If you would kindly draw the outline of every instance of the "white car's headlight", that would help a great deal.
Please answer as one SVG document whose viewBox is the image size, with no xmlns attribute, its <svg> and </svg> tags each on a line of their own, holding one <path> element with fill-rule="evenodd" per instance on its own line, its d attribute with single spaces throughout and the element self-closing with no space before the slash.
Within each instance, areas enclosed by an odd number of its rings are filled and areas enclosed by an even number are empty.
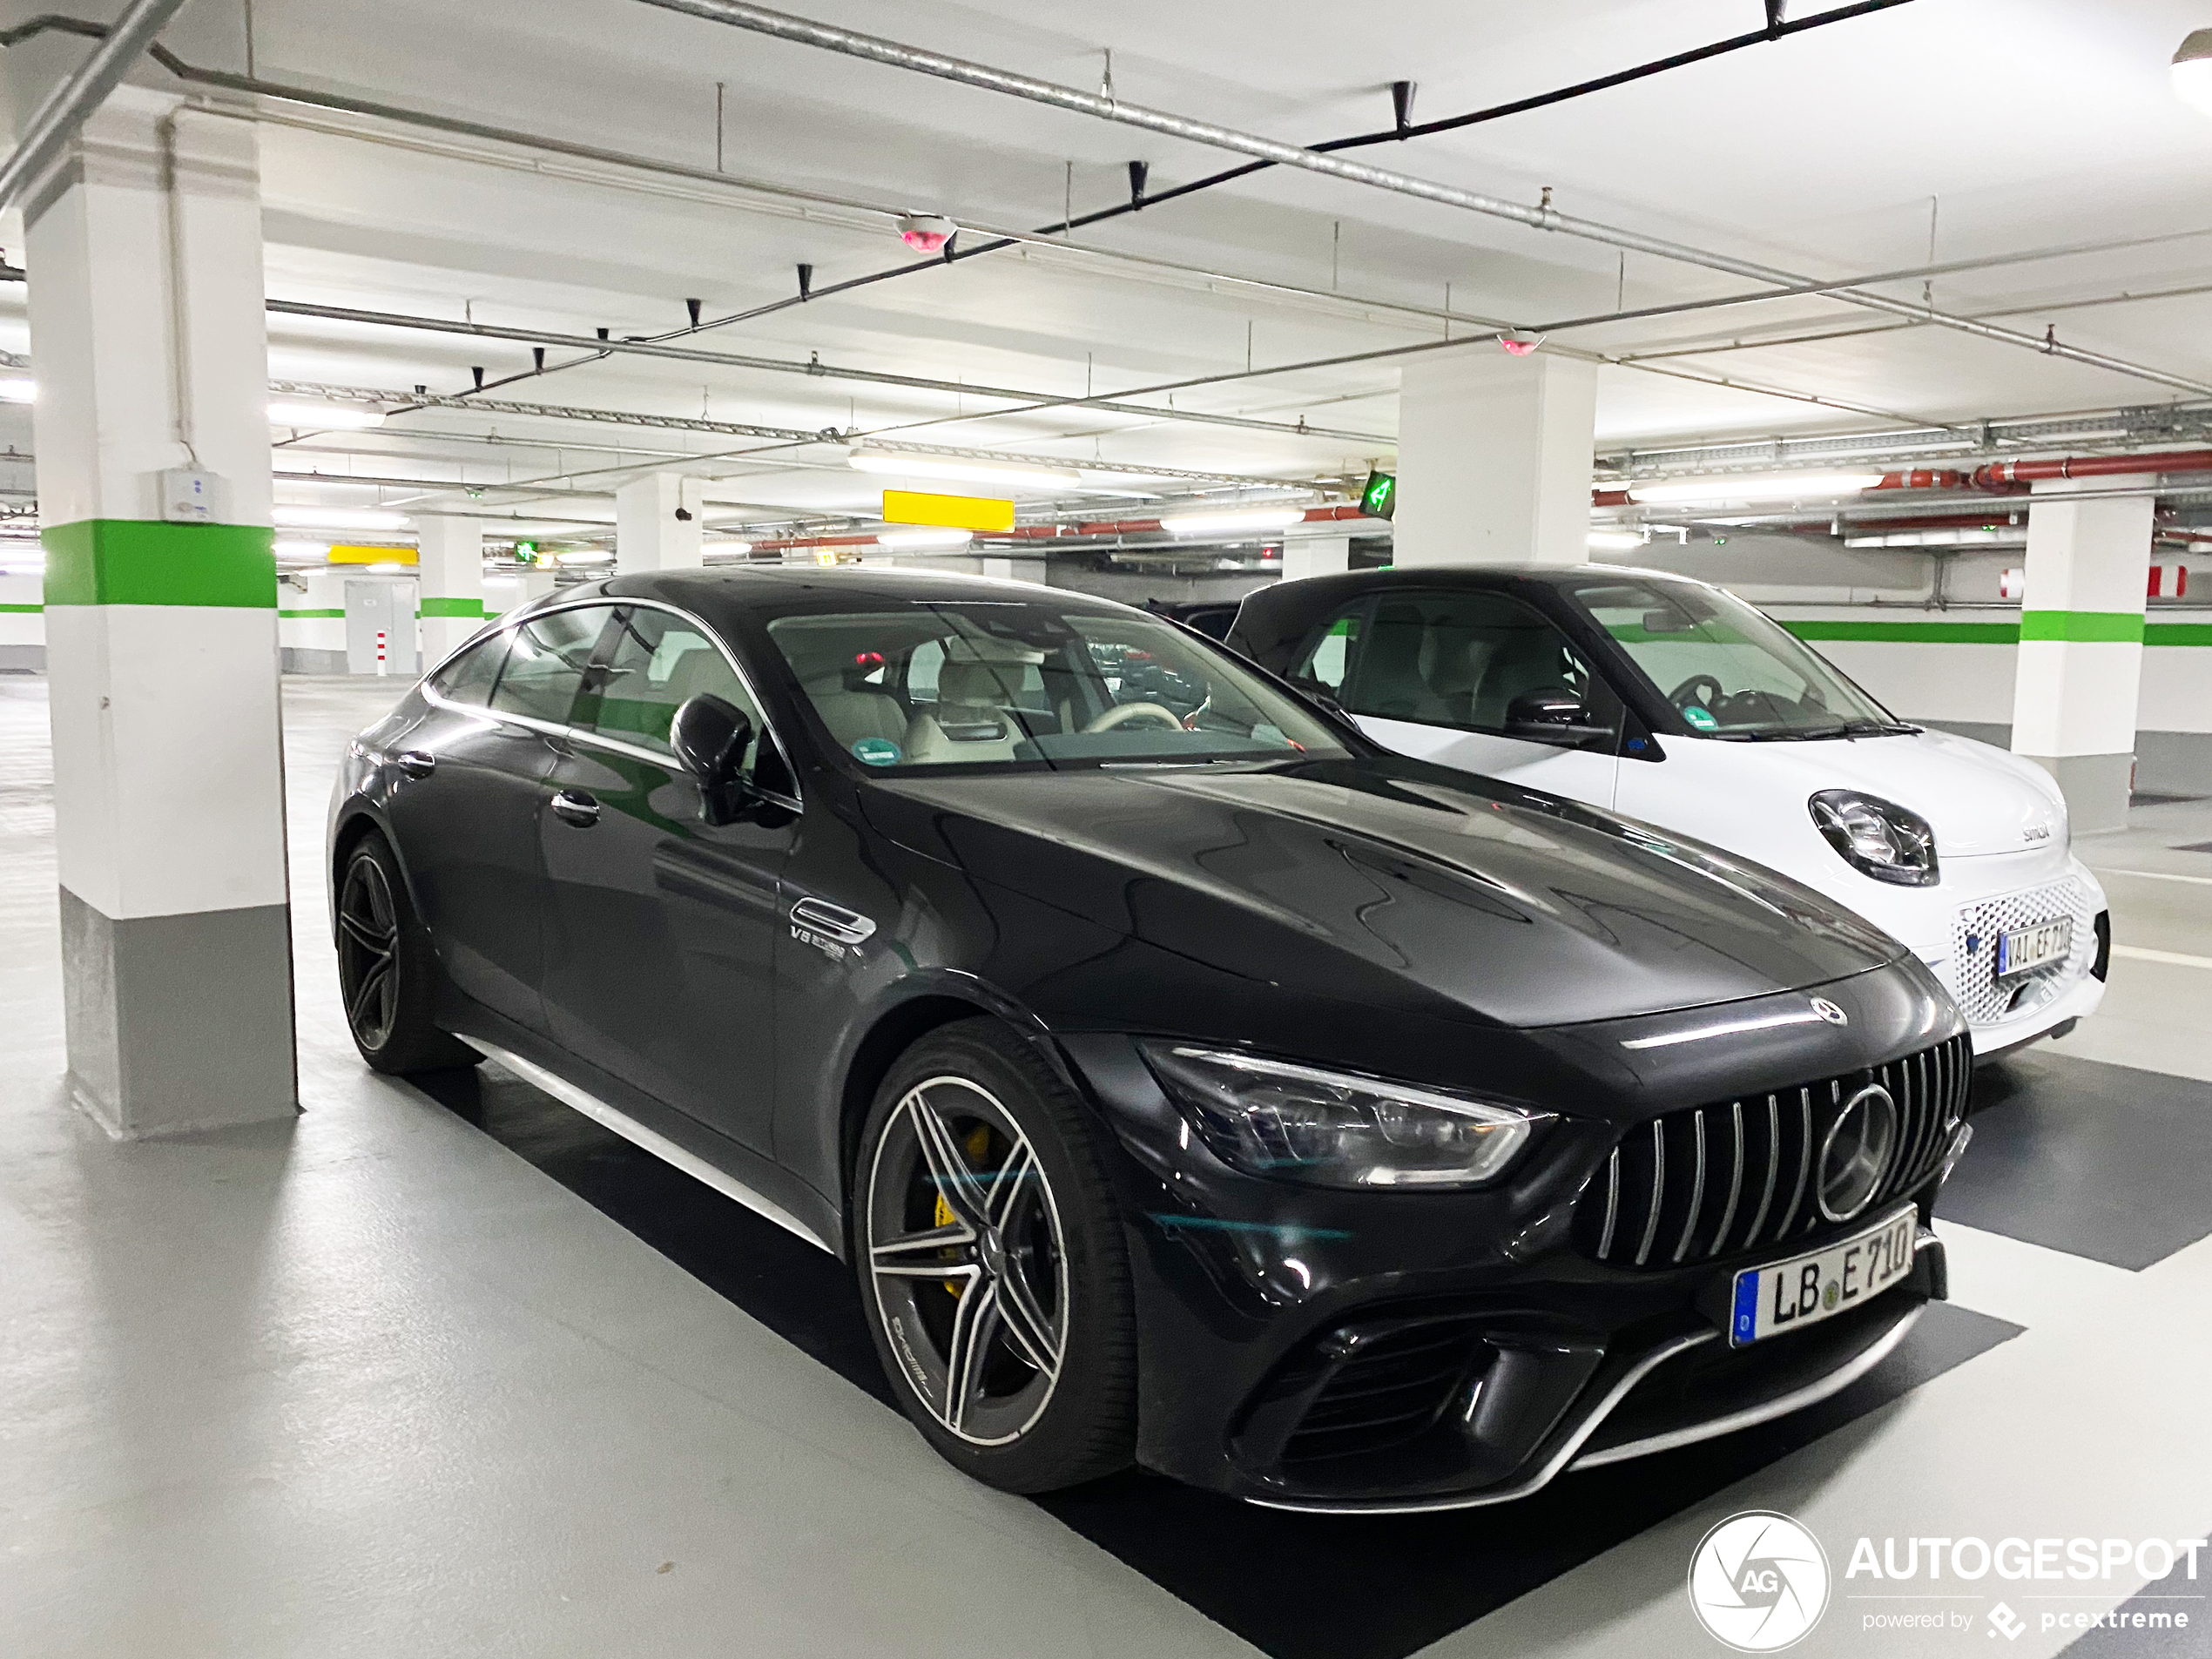
<svg viewBox="0 0 2212 1659">
<path fill-rule="evenodd" d="M 1501 1102 L 1329 1071 L 1245 1054 L 1162 1042 L 1143 1043 L 1142 1051 L 1207 1145 L 1221 1160 L 1247 1173 L 1318 1186 L 1353 1189 L 1438 1189 L 1476 1186 L 1497 1177 L 1516 1158 L 1535 1128 L 1553 1115 Z"/>
<path fill-rule="evenodd" d="M 1873 879 L 1895 885 L 1932 886 L 1940 879 L 1934 833 L 1925 819 L 1906 807 L 1852 790 L 1835 789 L 1815 793 L 1808 801 L 1809 811 L 1821 834 L 1846 862 Z"/>
</svg>

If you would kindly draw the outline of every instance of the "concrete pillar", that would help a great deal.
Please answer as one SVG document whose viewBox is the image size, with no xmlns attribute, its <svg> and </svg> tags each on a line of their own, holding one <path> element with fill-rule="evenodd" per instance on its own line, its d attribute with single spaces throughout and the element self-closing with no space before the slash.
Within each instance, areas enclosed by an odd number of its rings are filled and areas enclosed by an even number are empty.
<svg viewBox="0 0 2212 1659">
<path fill-rule="evenodd" d="M 1015 562 L 1010 557 L 985 556 L 980 559 L 980 574 L 985 577 L 996 580 L 1011 581 L 1019 579 Z"/>
<path fill-rule="evenodd" d="M 704 481 L 673 472 L 658 472 L 631 481 L 617 488 L 617 568 L 624 574 L 703 567 L 701 523 Z"/>
<path fill-rule="evenodd" d="M 1397 565 L 1535 563 L 1561 567 L 1588 562 L 1596 366 L 1542 351 L 1518 358 L 1477 346 L 1417 361 L 1402 369 L 1393 560 Z"/>
<path fill-rule="evenodd" d="M 296 1109 L 288 903 L 280 746 L 278 604 L 273 543 L 257 132 L 250 119 L 184 106 L 179 97 L 127 85 L 117 91 L 24 201 L 30 332 L 41 386 L 34 416 L 43 539 L 68 1059 L 73 1096 L 114 1136 L 129 1137 L 292 1115 Z M 17 109 L 36 105 L 11 74 Z"/>
<path fill-rule="evenodd" d="M 482 560 L 483 533 L 481 521 L 472 518 L 425 516 L 417 520 L 420 637 L 421 660 L 426 669 L 435 664 L 482 626 L 485 615 Z"/>
<path fill-rule="evenodd" d="M 2126 827 L 2133 769 L 2154 504 L 2149 495 L 2124 499 L 2073 501 L 2076 495 L 2155 483 L 2150 475 L 2037 482 L 2030 502 L 2025 595 L 2016 671 L 2012 749 L 2052 772 L 2066 796 L 2073 829 L 2082 833 Z"/>
<path fill-rule="evenodd" d="M 1283 579 L 1286 581 L 1345 572 L 1349 569 L 1350 537 L 1346 536 L 1285 538 L 1283 546 Z"/>
</svg>

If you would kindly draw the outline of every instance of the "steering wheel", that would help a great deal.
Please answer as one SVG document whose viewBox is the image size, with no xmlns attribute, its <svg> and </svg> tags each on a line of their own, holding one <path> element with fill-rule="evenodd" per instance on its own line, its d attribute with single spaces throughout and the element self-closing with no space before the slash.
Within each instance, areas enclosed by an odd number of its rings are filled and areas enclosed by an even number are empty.
<svg viewBox="0 0 2212 1659">
<path fill-rule="evenodd" d="M 1146 701 L 1137 701 L 1112 706 L 1086 725 L 1082 730 L 1087 734 L 1110 731 L 1133 719 L 1143 718 L 1154 718 L 1178 731 L 1183 730 L 1182 720 L 1170 710 L 1156 703 Z"/>
<path fill-rule="evenodd" d="M 1679 709 L 1694 703 L 1710 708 L 1726 696 L 1724 686 L 1709 671 L 1692 675 L 1676 686 L 1669 695 L 1669 702 Z"/>
</svg>

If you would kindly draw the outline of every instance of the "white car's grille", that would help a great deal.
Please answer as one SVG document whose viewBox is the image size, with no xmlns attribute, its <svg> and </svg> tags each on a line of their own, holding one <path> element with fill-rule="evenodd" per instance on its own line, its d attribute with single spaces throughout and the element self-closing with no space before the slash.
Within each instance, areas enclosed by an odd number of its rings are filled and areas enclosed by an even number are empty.
<svg viewBox="0 0 2212 1659">
<path fill-rule="evenodd" d="M 2087 885 L 2074 877 L 2057 882 L 1982 900 L 1959 909 L 1954 917 L 1952 974 L 1954 994 L 1971 1026 L 1985 1027 L 2021 1017 L 2052 1000 L 2087 970 L 2095 954 L 2094 908 Z M 2000 933 L 2054 920 L 2062 915 L 2072 916 L 2074 925 L 2070 954 L 2061 963 L 2001 985 L 1995 981 L 1996 937 Z"/>
</svg>

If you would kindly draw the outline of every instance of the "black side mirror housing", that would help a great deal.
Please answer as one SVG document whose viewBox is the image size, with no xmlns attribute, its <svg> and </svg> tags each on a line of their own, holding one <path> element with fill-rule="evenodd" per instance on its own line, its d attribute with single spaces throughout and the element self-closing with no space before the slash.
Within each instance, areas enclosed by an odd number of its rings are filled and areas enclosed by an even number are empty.
<svg viewBox="0 0 2212 1659">
<path fill-rule="evenodd" d="M 1613 734 L 1606 728 L 1591 724 L 1582 700 L 1566 690 L 1541 690 L 1521 694 L 1507 705 L 1503 735 L 1515 738 L 1569 746 Z"/>
<path fill-rule="evenodd" d="M 736 817 L 750 791 L 740 770 L 754 732 L 750 718 L 732 704 L 717 695 L 704 693 L 690 698 L 678 709 L 671 725 L 670 742 L 678 761 L 698 782 L 702 794 L 702 813 L 710 823 L 727 823 Z"/>
</svg>

